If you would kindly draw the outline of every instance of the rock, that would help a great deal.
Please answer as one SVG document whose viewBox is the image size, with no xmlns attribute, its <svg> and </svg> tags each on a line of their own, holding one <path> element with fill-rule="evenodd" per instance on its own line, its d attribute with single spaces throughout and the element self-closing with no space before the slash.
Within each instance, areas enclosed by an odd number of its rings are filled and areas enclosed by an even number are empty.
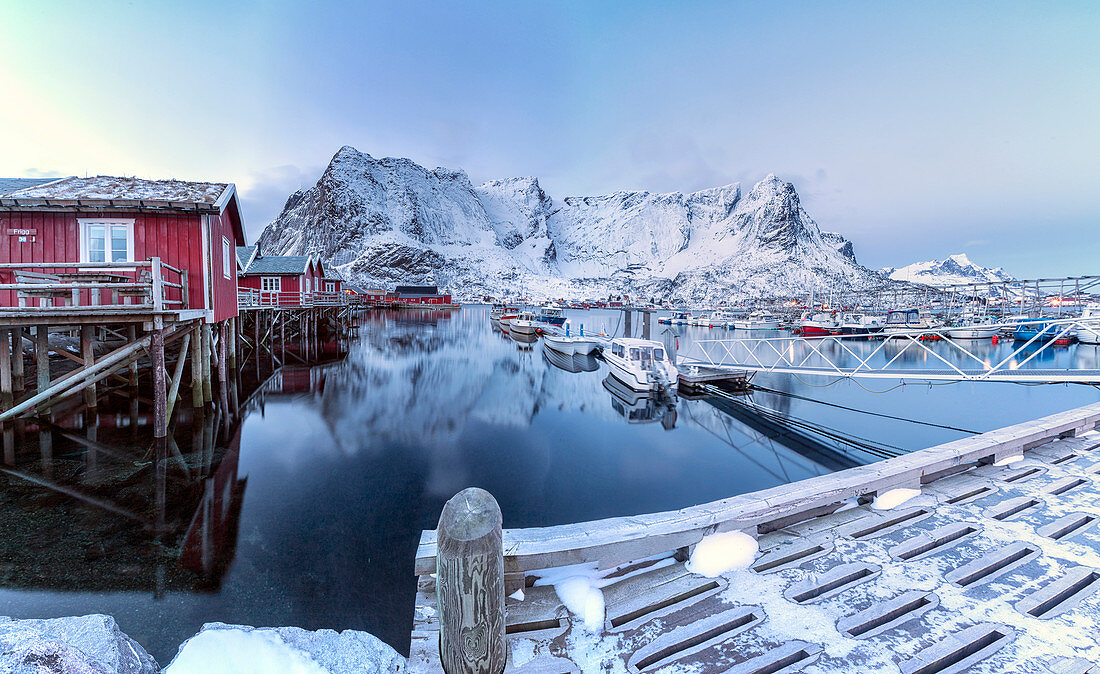
<svg viewBox="0 0 1100 674">
<path fill-rule="evenodd" d="M 367 632 L 352 630 L 337 631 L 329 629 L 310 631 L 295 627 L 261 628 L 220 623 L 206 623 L 198 634 L 182 644 L 176 656 L 165 670 L 165 674 L 214 674 L 238 672 L 244 662 L 252 672 L 277 672 L 289 674 L 397 674 L 405 670 L 406 660 L 391 647 Z"/>
<path fill-rule="evenodd" d="M 137 643 L 121 631 L 112 616 L 96 615 L 50 619 L 20 619 L 0 618 L 0 672 L 11 672 L 15 674 L 155 674 L 161 670 L 155 660 Z"/>
</svg>

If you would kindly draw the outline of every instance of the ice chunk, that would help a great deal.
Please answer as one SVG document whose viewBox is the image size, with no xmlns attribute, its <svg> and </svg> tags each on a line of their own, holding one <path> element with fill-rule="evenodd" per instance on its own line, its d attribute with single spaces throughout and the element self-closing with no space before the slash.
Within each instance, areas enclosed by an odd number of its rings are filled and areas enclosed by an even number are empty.
<svg viewBox="0 0 1100 674">
<path fill-rule="evenodd" d="M 747 569 L 754 560 L 759 548 L 756 540 L 745 533 L 734 531 L 714 534 L 705 537 L 696 545 L 686 566 L 688 571 L 708 577 L 715 577 L 730 571 Z"/>
<path fill-rule="evenodd" d="M 996 462 L 994 465 L 999 467 L 1004 466 L 1010 465 L 1024 460 L 1024 456 L 1022 454 L 1018 455 L 1006 457 Z"/>
<path fill-rule="evenodd" d="M 916 497 L 921 493 L 919 489 L 912 489 L 900 488 L 887 491 L 877 497 L 871 507 L 876 510 L 889 510 L 895 508 Z"/>
<path fill-rule="evenodd" d="M 311 659 L 290 647 L 271 632 L 225 629 L 201 632 L 186 643 L 171 663 L 165 670 L 166 674 L 233 674 L 246 671 L 260 673 L 284 672 L 288 674 L 329 674 L 326 670 Z"/>
</svg>

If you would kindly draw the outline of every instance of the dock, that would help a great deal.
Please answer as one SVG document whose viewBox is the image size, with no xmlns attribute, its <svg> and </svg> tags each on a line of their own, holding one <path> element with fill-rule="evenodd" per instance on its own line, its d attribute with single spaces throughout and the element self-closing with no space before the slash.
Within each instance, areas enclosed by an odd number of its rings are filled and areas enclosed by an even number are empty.
<svg viewBox="0 0 1100 674">
<path fill-rule="evenodd" d="M 680 510 L 535 529 L 504 529 L 502 535 L 508 672 L 684 672 L 746 674 L 770 672 L 894 672 L 927 674 L 965 671 L 1095 673 L 1100 654 L 1100 405 L 1095 404 L 826 475 Z M 440 616 L 436 600 L 436 531 L 423 531 L 414 571 L 418 578 L 409 672 L 440 672 Z M 722 532 L 741 532 L 756 540 L 758 551 L 743 567 L 708 577 L 689 571 L 686 562 L 703 538 Z M 565 607 L 554 586 L 536 584 L 536 578 L 554 573 L 592 579 L 593 587 L 602 587 L 603 615 L 586 621 Z M 911 497 L 890 508 L 875 509 L 876 498 Z"/>
</svg>

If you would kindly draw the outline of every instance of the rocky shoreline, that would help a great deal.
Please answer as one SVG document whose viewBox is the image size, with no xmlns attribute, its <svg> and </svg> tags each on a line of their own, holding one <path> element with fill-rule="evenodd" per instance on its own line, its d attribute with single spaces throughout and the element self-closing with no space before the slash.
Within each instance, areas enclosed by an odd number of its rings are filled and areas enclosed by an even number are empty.
<svg viewBox="0 0 1100 674">
<path fill-rule="evenodd" d="M 396 674 L 405 670 L 407 661 L 391 647 L 367 632 L 352 630 L 337 631 L 326 629 L 310 631 L 294 627 L 260 628 L 209 622 L 194 636 L 184 642 L 172 662 L 162 668 L 142 646 L 121 631 L 113 617 L 100 614 L 49 619 L 17 619 L 0 617 L 0 672 L 16 674 L 159 674 L 200 674 L 237 673 L 338 674 L 363 673 Z"/>
</svg>

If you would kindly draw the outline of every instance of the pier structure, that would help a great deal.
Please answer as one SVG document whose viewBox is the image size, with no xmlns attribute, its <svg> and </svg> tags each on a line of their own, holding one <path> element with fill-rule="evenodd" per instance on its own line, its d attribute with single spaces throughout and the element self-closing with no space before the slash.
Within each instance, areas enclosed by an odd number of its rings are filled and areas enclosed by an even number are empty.
<svg viewBox="0 0 1100 674">
<path fill-rule="evenodd" d="M 873 463 L 681 510 L 533 529 L 502 530 L 507 653 L 490 671 L 540 672 L 657 671 L 674 664 L 696 672 L 751 673 L 798 671 L 813 665 L 814 671 L 959 672 L 980 662 L 985 671 L 1088 672 L 1100 650 L 1095 616 L 1100 612 L 1100 435 L 1099 403 Z M 413 568 L 418 580 L 409 672 L 440 672 L 439 627 L 452 619 L 436 600 L 437 532 L 424 531 Z M 731 568 L 708 570 L 705 556 L 732 539 Z"/>
</svg>

